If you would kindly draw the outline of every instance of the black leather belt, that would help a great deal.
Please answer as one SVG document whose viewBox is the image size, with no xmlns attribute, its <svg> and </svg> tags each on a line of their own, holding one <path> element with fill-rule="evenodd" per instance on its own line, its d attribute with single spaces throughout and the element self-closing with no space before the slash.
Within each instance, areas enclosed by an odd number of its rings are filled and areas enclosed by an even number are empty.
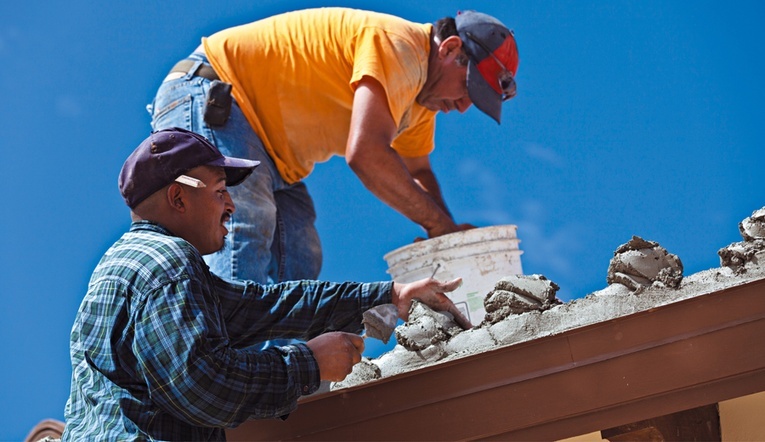
<svg viewBox="0 0 765 442">
<path fill-rule="evenodd" d="M 169 75 L 181 73 L 186 75 L 192 69 L 197 62 L 197 60 L 189 59 L 184 59 L 175 64 L 170 71 Z M 202 63 L 193 74 L 193 76 L 197 76 L 212 80 L 218 80 L 220 79 L 212 67 L 208 64 Z"/>
</svg>

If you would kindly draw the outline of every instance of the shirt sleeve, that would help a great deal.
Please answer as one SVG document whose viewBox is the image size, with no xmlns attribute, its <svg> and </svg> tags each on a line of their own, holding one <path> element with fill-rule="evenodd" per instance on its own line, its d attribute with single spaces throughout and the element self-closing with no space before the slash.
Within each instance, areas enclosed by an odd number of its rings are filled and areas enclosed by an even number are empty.
<svg viewBox="0 0 765 442">
<path fill-rule="evenodd" d="M 395 32 L 389 32 L 373 25 L 359 30 L 356 39 L 353 70 L 350 85 L 354 90 L 356 84 L 365 76 L 370 76 L 379 82 L 385 91 L 389 109 L 396 125 L 400 127 L 404 115 L 411 106 L 422 87 L 427 76 L 427 50 L 419 46 L 409 38 L 402 36 Z"/>
<path fill-rule="evenodd" d="M 319 387 L 319 368 L 309 348 L 302 344 L 293 345 L 261 351 L 238 349 L 231 344 L 217 297 L 209 289 L 193 279 L 182 279 L 156 289 L 131 313 L 135 330 L 133 352 L 138 360 L 138 376 L 145 382 L 149 398 L 161 409 L 179 419 L 193 425 L 224 427 L 235 426 L 250 418 L 271 418 L 286 415 L 295 409 L 300 395 L 313 393 Z"/>
<path fill-rule="evenodd" d="M 247 345 L 272 339 L 291 338 L 307 340 L 329 331 L 342 331 L 356 333 L 362 332 L 362 313 L 372 307 L 391 302 L 393 282 L 359 283 L 348 282 L 340 283 L 313 281 L 294 281 L 271 285 L 263 285 L 250 282 L 226 281 L 212 275 L 231 339 L 239 345 Z"/>
</svg>

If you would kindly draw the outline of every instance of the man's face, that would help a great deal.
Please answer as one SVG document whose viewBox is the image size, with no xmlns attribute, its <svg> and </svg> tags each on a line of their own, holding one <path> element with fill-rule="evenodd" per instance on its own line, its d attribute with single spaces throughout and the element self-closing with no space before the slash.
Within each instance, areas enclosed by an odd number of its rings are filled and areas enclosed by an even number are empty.
<svg viewBox="0 0 765 442">
<path fill-rule="evenodd" d="M 458 64 L 457 59 L 462 53 L 460 37 L 452 36 L 440 43 L 437 49 L 438 54 L 429 61 L 428 76 L 423 88 L 418 95 L 416 101 L 421 105 L 432 111 L 440 111 L 446 113 L 456 109 L 461 113 L 466 111 L 472 103 L 468 95 L 467 84 L 467 66 Z"/>
<path fill-rule="evenodd" d="M 194 188 L 184 185 L 184 189 L 187 196 L 187 232 L 184 238 L 197 248 L 202 255 L 213 253 L 223 248 L 228 230 L 225 225 L 230 219 L 235 210 L 234 204 L 226 188 L 226 176 L 223 168 L 206 166 L 201 166 L 189 171 L 186 175 L 200 180 L 207 186 L 203 188 Z"/>
</svg>

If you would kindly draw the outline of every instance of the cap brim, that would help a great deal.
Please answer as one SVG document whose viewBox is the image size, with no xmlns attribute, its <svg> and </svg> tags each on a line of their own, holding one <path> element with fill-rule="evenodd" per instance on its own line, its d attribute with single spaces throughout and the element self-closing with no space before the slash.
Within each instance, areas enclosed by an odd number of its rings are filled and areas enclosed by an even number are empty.
<svg viewBox="0 0 765 442">
<path fill-rule="evenodd" d="M 261 161 L 222 156 L 222 157 L 207 164 L 211 166 L 223 167 L 226 174 L 226 185 L 232 187 L 242 183 L 253 171 L 255 167 L 259 165 Z"/>
<path fill-rule="evenodd" d="M 485 80 L 472 60 L 468 62 L 467 77 L 467 84 L 469 97 L 475 106 L 480 110 L 495 120 L 499 125 L 501 118 L 502 102 L 502 98 Z"/>
</svg>

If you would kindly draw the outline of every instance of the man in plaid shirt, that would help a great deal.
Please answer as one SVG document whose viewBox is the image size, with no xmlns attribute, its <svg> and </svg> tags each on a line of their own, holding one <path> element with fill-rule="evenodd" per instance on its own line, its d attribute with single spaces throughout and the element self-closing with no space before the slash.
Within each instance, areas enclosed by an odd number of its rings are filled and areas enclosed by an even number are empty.
<svg viewBox="0 0 765 442">
<path fill-rule="evenodd" d="M 72 384 L 66 411 L 65 440 L 225 440 L 224 428 L 235 426 L 248 419 L 284 417 L 296 408 L 298 397 L 316 392 L 321 380 L 341 381 L 361 359 L 364 343 L 360 336 L 362 312 L 379 304 L 394 303 L 401 318 L 406 319 L 412 298 L 418 298 L 435 309 L 449 311 L 462 320 L 452 302 L 444 294 L 460 285 L 460 279 L 444 283 L 428 279 L 409 284 L 299 281 L 267 286 L 248 282 L 227 282 L 211 274 L 201 256 L 220 250 L 228 233 L 225 225 L 236 209 L 225 187 L 242 183 L 259 162 L 224 156 L 202 136 L 177 128 L 152 133 L 125 161 L 119 179 L 120 190 L 131 211 L 132 227 L 107 251 L 95 269 L 71 333 Z M 257 350 L 254 345 L 275 338 L 298 338 L 308 342 Z"/>
</svg>

